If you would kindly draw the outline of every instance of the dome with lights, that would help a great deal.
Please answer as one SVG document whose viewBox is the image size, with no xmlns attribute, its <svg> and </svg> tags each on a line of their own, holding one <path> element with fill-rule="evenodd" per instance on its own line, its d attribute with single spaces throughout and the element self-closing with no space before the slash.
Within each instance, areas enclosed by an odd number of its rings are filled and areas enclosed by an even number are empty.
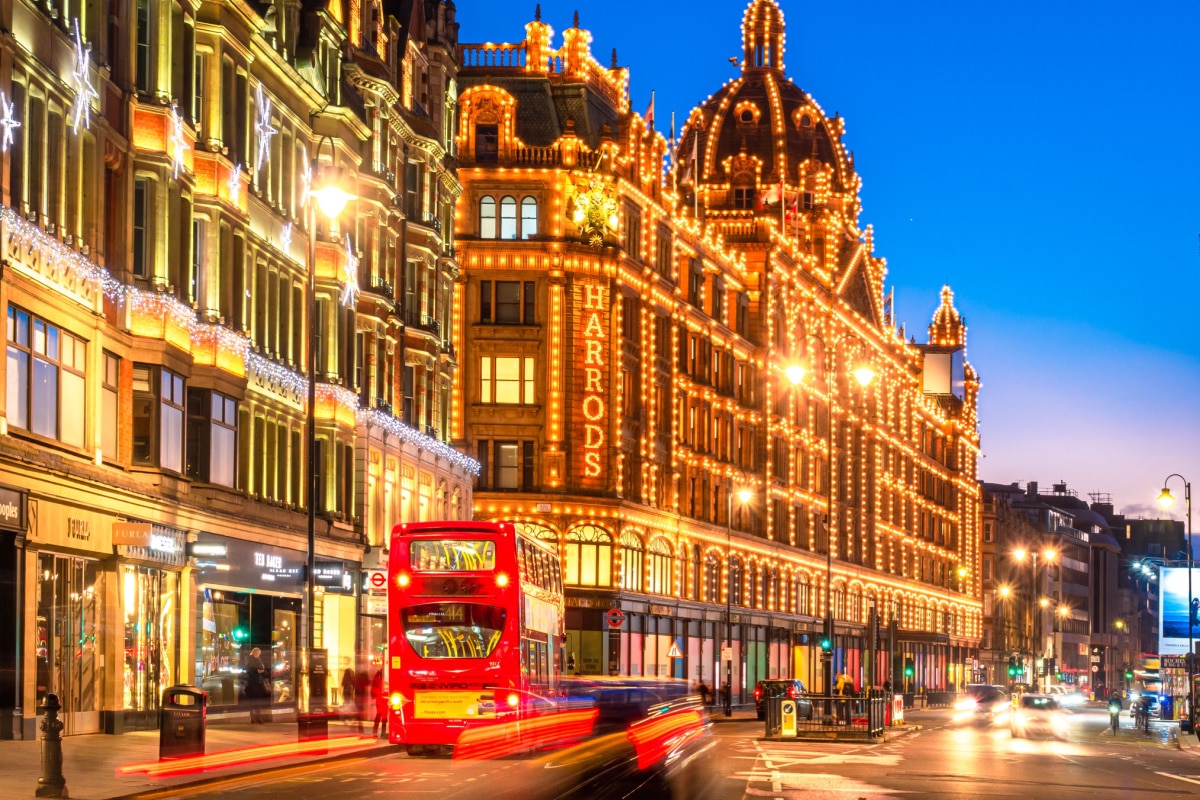
<svg viewBox="0 0 1200 800">
<path fill-rule="evenodd" d="M 802 205 L 796 201 L 803 196 L 810 208 L 820 192 L 856 197 L 858 184 L 851 157 L 840 142 L 844 129 L 840 116 L 828 117 L 818 104 L 784 74 L 785 30 L 783 14 L 775 0 L 752 0 L 746 9 L 742 25 L 743 51 L 739 74 L 692 112 L 682 132 L 675 158 L 677 183 L 687 191 L 703 186 L 701 204 L 708 209 L 752 210 L 782 203 Z"/>
</svg>

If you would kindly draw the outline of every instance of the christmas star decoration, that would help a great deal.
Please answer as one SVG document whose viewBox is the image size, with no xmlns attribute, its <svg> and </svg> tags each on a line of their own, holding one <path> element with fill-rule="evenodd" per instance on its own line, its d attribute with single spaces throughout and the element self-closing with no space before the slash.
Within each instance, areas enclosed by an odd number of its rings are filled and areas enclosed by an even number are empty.
<svg viewBox="0 0 1200 800">
<path fill-rule="evenodd" d="M 231 202 L 235 205 L 239 205 L 240 189 L 240 173 L 242 165 L 239 161 L 232 169 L 227 185 Z"/>
<path fill-rule="evenodd" d="M 3 91 L 0 91 L 0 135 L 0 152 L 7 152 L 9 147 L 14 141 L 13 129 L 21 127 L 21 123 L 14 116 L 15 112 L 14 103 L 7 100 L 6 96 Z"/>
<path fill-rule="evenodd" d="M 301 180 L 301 205 L 307 207 L 309 202 L 313 176 L 310 162 L 307 157 L 307 149 L 302 147 L 303 157 L 303 169 L 300 176 Z"/>
<path fill-rule="evenodd" d="M 72 80 L 75 92 L 72 108 L 72 124 L 74 132 L 78 133 L 81 124 L 86 128 L 90 127 L 90 113 L 92 100 L 99 100 L 99 94 L 90 82 L 90 46 L 84 46 L 77 18 L 74 22 L 74 46 L 75 62 Z"/>
<path fill-rule="evenodd" d="M 359 292 L 357 281 L 357 272 L 359 260 L 352 246 L 350 236 L 347 232 L 345 237 L 346 257 L 344 267 L 345 282 L 341 297 L 341 302 L 344 307 L 353 307 L 356 303 Z"/>
<path fill-rule="evenodd" d="M 257 98 L 258 120 L 255 126 L 258 137 L 258 149 L 256 165 L 256 170 L 261 170 L 263 163 L 270 154 L 270 141 L 273 136 L 278 133 L 278 129 L 274 128 L 271 123 L 271 100 L 263 96 L 261 83 L 257 88 Z"/>
<path fill-rule="evenodd" d="M 280 239 L 281 248 L 285 254 L 289 252 L 293 233 L 293 224 L 289 220 L 282 228 Z"/>
<path fill-rule="evenodd" d="M 180 170 L 183 168 L 185 156 L 189 148 L 183 132 L 183 120 L 177 108 L 172 107 L 172 127 L 169 139 L 172 151 L 174 177 L 178 178 Z"/>
</svg>

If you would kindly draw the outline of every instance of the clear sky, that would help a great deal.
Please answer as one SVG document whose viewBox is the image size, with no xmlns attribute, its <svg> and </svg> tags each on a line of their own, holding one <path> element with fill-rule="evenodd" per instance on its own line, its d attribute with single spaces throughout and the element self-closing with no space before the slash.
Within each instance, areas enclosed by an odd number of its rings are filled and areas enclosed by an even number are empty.
<svg viewBox="0 0 1200 800">
<path fill-rule="evenodd" d="M 864 186 L 862 224 L 874 224 L 876 253 L 888 259 L 887 287 L 895 289 L 897 317 L 920 342 L 947 282 L 968 325 L 968 359 L 981 376 L 982 479 L 993 482 L 1065 482 L 1084 499 L 1092 492 L 1108 493 L 1117 509 L 1133 516 L 1162 517 L 1154 500 L 1170 472 L 1200 482 L 1200 340 L 1194 319 L 1200 293 L 1200 5 L 1189 1 L 1023 0 L 994 4 L 924 0 L 821 3 L 781 0 L 787 31 L 786 74 L 831 114 L 840 111 Z M 541 3 L 542 19 L 555 28 L 555 47 L 578 9 L 581 27 L 592 31 L 594 56 L 607 66 L 616 47 L 619 65 L 630 67 L 633 108 L 644 112 L 654 90 L 656 127 L 668 136 L 672 109 L 681 126 L 689 111 L 738 73 L 728 59 L 742 54 L 740 26 L 747 2 L 550 0 Z M 535 3 L 456 0 L 461 42 L 520 42 Z M 1171 515 L 1182 520 L 1182 482 L 1170 484 L 1179 501 Z"/>
</svg>

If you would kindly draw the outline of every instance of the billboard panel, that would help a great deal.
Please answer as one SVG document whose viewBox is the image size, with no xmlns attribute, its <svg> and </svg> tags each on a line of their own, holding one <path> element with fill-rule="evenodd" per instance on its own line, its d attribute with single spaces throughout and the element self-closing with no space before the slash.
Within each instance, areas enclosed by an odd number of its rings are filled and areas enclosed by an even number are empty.
<svg viewBox="0 0 1200 800">
<path fill-rule="evenodd" d="M 1188 652 L 1189 630 L 1189 618 L 1191 622 L 1192 639 L 1200 639 L 1200 568 L 1193 568 L 1191 578 L 1192 593 L 1189 598 L 1188 585 L 1188 570 L 1184 568 L 1162 568 L 1160 580 L 1160 604 L 1159 651 L 1161 655 L 1180 655 Z"/>
</svg>

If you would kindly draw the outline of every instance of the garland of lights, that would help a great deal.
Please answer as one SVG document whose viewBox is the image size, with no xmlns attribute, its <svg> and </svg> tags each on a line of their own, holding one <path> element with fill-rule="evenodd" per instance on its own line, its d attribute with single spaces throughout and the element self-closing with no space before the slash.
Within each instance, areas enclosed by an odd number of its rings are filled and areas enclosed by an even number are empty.
<svg viewBox="0 0 1200 800">
<path fill-rule="evenodd" d="M 14 113 L 14 103 L 7 100 L 6 95 L 0 90 L 0 127 L 3 131 L 0 135 L 0 152 L 7 153 L 9 147 L 14 141 L 13 129 L 21 127 L 21 123 L 16 120 Z"/>
<path fill-rule="evenodd" d="M 192 341 L 201 345 L 218 344 L 222 349 L 231 351 L 244 360 L 247 376 L 254 376 L 272 391 L 291 394 L 298 399 L 305 397 L 309 383 L 307 378 L 251 350 L 249 339 L 222 326 L 203 323 L 196 319 L 195 311 L 172 295 L 146 291 L 124 284 L 112 277 L 108 271 L 49 235 L 7 206 L 0 204 L 0 222 L 8 231 L 16 246 L 27 253 L 37 249 L 54 264 L 76 279 L 100 290 L 107 299 L 115 303 L 128 302 L 133 309 L 148 315 L 166 317 L 187 330 Z M 478 475 L 481 469 L 478 461 L 378 410 L 359 407 L 357 395 L 345 387 L 319 383 L 316 389 L 319 395 L 356 408 L 356 422 L 380 426 L 401 440 L 449 461 L 472 475 Z"/>
<path fill-rule="evenodd" d="M 99 99 L 99 94 L 90 82 L 90 45 L 85 46 L 80 31 L 78 19 L 74 19 L 74 67 L 71 79 L 75 93 L 72 106 L 72 121 L 73 131 L 78 134 L 81 122 L 84 128 L 90 128 L 91 101 Z"/>
</svg>

